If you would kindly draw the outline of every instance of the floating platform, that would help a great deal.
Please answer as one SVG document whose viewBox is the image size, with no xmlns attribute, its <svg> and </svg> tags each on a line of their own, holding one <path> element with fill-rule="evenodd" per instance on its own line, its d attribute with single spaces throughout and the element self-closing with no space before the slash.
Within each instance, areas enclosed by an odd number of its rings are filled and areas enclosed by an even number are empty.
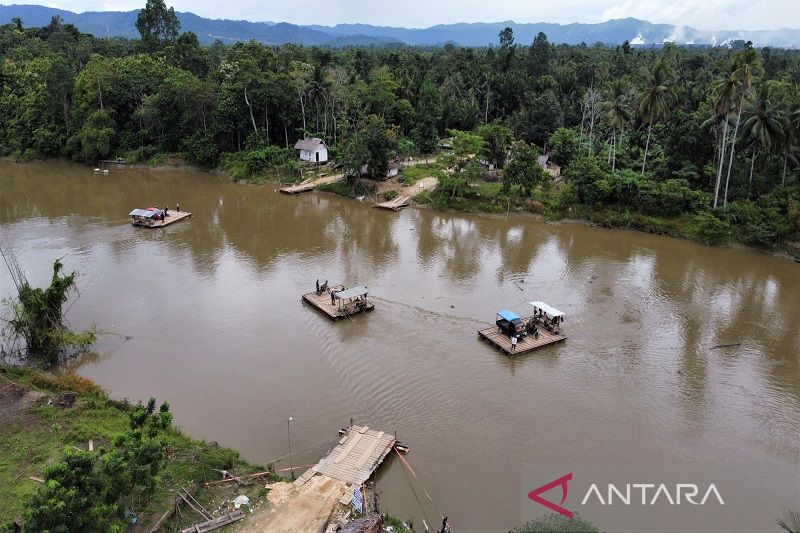
<svg viewBox="0 0 800 533">
<path fill-rule="evenodd" d="M 512 353 L 512 346 L 510 337 L 499 330 L 498 326 L 492 326 L 478 331 L 480 336 L 507 354 L 512 355 L 516 355 L 526 353 L 541 348 L 545 346 L 563 341 L 567 338 L 565 335 L 552 333 L 542 327 L 539 328 L 539 338 L 537 339 L 532 335 L 528 335 L 518 340 L 516 348 Z"/>
<path fill-rule="evenodd" d="M 395 435 L 364 426 L 353 425 L 349 427 L 335 447 L 302 477 L 298 481 L 306 477 L 302 484 L 315 474 L 323 475 L 347 483 L 359 486 L 369 479 L 392 450 L 396 443 Z"/>
<path fill-rule="evenodd" d="M 283 187 L 278 190 L 282 193 L 292 195 L 312 191 L 316 185 L 313 179 L 310 181 L 295 185 Z"/>
<path fill-rule="evenodd" d="M 395 199 L 381 203 L 376 204 L 374 207 L 396 211 L 398 211 L 404 207 L 410 205 L 412 199 L 408 196 L 399 196 L 395 198 Z"/>
<path fill-rule="evenodd" d="M 170 211 L 169 216 L 164 220 L 153 220 L 152 223 L 142 223 L 132 222 L 132 225 L 139 227 L 150 228 L 148 229 L 160 228 L 185 220 L 192 217 L 192 213 L 184 211 Z"/>
<path fill-rule="evenodd" d="M 302 296 L 303 300 L 332 319 L 336 320 L 364 312 L 368 312 L 374 309 L 374 304 L 370 302 L 366 299 L 366 288 L 359 287 L 358 289 L 350 289 L 340 284 L 320 293 L 312 292 Z M 351 300 L 350 295 L 353 291 L 360 292 L 359 289 L 363 289 L 364 300 Z M 330 291 L 343 294 L 343 298 L 337 298 L 335 303 L 331 303 Z"/>
</svg>

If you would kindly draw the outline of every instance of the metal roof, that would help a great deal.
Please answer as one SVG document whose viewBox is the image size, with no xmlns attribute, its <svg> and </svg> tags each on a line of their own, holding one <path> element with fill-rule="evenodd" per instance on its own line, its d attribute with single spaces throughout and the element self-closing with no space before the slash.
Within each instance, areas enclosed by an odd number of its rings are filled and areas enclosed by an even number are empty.
<svg viewBox="0 0 800 533">
<path fill-rule="evenodd" d="M 521 318 L 511 311 L 507 310 L 502 310 L 497 313 L 497 315 L 506 320 L 511 321 Z"/>
<path fill-rule="evenodd" d="M 299 150 L 303 150 L 307 151 L 314 152 L 321 146 L 327 146 L 322 139 L 318 138 L 307 138 L 300 140 L 295 144 L 294 149 Z"/>
<path fill-rule="evenodd" d="M 541 310 L 552 317 L 560 317 L 566 314 L 554 308 L 543 302 L 538 301 L 534 301 L 529 304 Z"/>
<path fill-rule="evenodd" d="M 336 297 L 343 299 L 350 299 L 366 295 L 367 293 L 367 286 L 359 286 L 351 288 L 335 293 Z"/>
<path fill-rule="evenodd" d="M 128 216 L 137 216 L 141 217 L 150 218 L 160 213 L 159 211 L 153 211 L 141 209 L 134 209 Z"/>
</svg>

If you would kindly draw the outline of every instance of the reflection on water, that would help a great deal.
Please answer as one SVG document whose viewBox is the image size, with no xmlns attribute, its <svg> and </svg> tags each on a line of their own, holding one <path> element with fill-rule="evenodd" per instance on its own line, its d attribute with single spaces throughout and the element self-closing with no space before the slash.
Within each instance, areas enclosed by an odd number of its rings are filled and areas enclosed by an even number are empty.
<svg viewBox="0 0 800 533">
<path fill-rule="evenodd" d="M 409 209 L 397 215 L 323 193 L 284 198 L 271 189 L 236 186 L 218 175 L 183 171 L 115 170 L 101 177 L 75 164 L 0 164 L 0 238 L 14 243 L 32 282 L 45 284 L 56 256 L 80 273 L 81 296 L 69 314 L 77 327 L 93 323 L 132 339 L 110 336 L 99 341 L 96 354 L 74 364 L 118 397 L 169 399 L 179 423 L 191 434 L 237 448 L 251 461 L 265 461 L 285 455 L 285 418 L 291 414 L 299 450 L 295 463 L 312 464 L 336 440 L 336 430 L 350 419 L 396 432 L 412 449 L 410 460 L 437 504 L 463 530 L 500 530 L 516 525 L 521 515 L 520 469 L 531 463 L 650 461 L 688 458 L 739 461 L 770 459 L 798 461 L 800 414 L 800 270 L 797 265 L 754 252 L 709 248 L 674 239 L 573 225 L 549 225 L 528 217 L 487 217 Z M 477 339 L 476 331 L 503 306 L 523 313 L 534 298 L 566 311 L 568 342 L 511 360 Z M 368 285 L 376 301 L 375 313 L 332 324 L 299 302 L 317 279 Z M 389 461 L 378 481 L 384 509 L 401 516 L 421 515 L 399 464 Z M 131 208 L 178 203 L 195 214 L 191 220 L 158 231 L 130 228 L 126 215 Z M 9 275 L 1 272 L 2 294 L 9 294 Z"/>
</svg>

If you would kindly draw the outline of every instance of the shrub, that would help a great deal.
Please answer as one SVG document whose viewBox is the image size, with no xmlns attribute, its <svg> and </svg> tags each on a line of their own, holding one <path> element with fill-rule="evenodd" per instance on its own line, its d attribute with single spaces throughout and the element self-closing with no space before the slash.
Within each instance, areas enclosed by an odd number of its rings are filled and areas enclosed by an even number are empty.
<svg viewBox="0 0 800 533">
<path fill-rule="evenodd" d="M 689 235 L 693 238 L 708 245 L 713 245 L 722 243 L 728 240 L 730 237 L 731 228 L 729 223 L 720 219 L 710 213 L 704 212 L 694 216 L 690 222 L 688 228 Z"/>
</svg>

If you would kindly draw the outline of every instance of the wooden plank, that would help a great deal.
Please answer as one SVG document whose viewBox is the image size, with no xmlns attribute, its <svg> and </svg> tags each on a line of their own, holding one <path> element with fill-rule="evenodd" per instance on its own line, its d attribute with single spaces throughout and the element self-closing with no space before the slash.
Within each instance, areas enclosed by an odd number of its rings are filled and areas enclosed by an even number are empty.
<svg viewBox="0 0 800 533">
<path fill-rule="evenodd" d="M 359 433 L 352 436 L 352 440 L 340 450 L 339 454 L 334 461 L 336 463 L 341 463 L 342 461 L 358 443 L 361 439 L 363 437 L 363 433 Z"/>
<path fill-rule="evenodd" d="M 227 514 L 217 518 L 196 524 L 188 528 L 183 529 L 180 533 L 203 533 L 214 530 L 242 519 L 245 515 L 243 511 L 239 510 Z"/>
<path fill-rule="evenodd" d="M 367 449 L 361 456 L 356 464 L 356 468 L 361 470 L 369 457 L 375 450 L 378 446 L 385 432 L 380 432 Z"/>
</svg>

